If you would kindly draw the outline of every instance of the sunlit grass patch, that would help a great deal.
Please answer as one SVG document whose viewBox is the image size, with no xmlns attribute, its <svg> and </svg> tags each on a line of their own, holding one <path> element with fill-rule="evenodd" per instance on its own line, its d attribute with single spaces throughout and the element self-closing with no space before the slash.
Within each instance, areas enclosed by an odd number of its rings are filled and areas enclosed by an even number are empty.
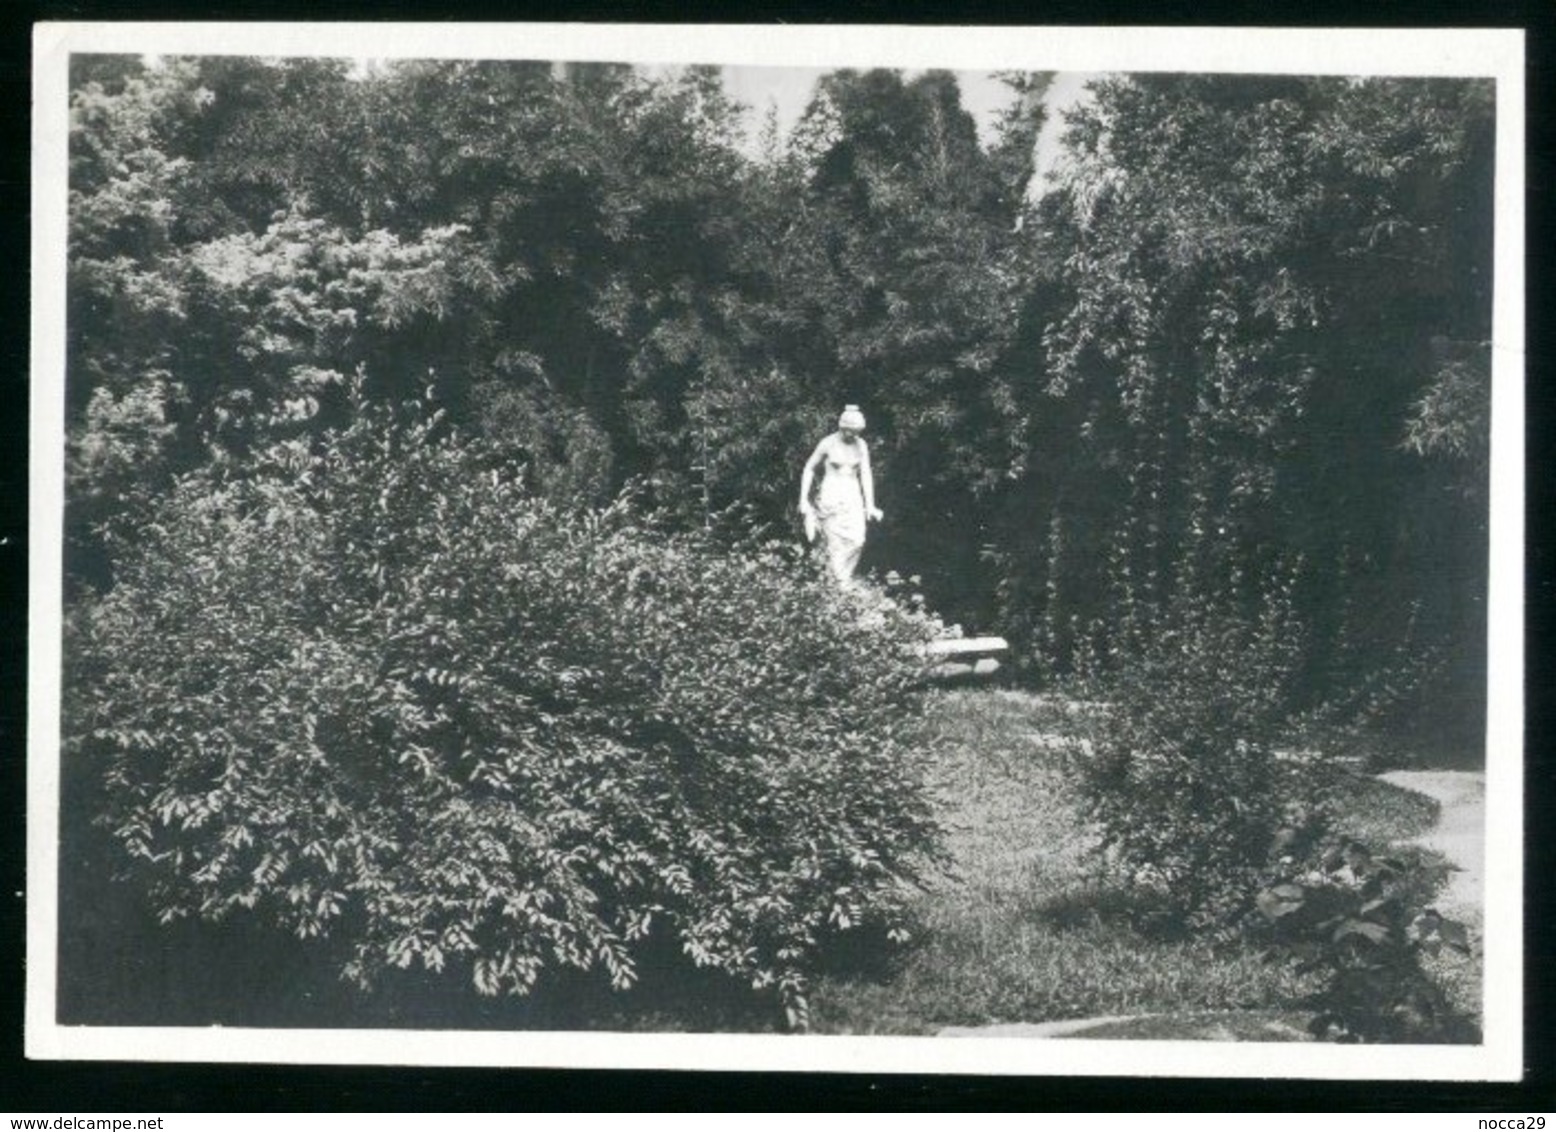
<svg viewBox="0 0 1556 1132">
<path fill-rule="evenodd" d="M 1253 949 L 1217 948 L 1201 940 L 1167 940 L 1139 931 L 1137 897 L 1097 876 L 1090 853 L 1096 834 L 1079 819 L 1063 767 L 1074 726 L 1073 710 L 1060 701 L 1008 692 L 961 691 L 944 695 L 934 709 L 947 747 L 936 771 L 935 788 L 954 863 L 952 873 L 932 882 L 918 904 L 923 940 L 888 976 L 874 981 L 831 977 L 818 986 L 813 1002 L 813 1024 L 822 1031 L 861 1033 L 931 1033 L 943 1026 L 1064 1019 L 1102 1015 L 1275 1006 L 1289 1001 L 1305 989 L 1287 970 L 1265 962 Z"/>
</svg>

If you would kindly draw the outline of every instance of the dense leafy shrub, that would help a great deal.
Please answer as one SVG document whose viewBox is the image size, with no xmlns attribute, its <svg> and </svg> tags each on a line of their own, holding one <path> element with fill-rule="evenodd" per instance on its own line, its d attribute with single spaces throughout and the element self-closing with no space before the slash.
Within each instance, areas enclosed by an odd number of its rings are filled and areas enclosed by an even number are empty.
<svg viewBox="0 0 1556 1132">
<path fill-rule="evenodd" d="M 1084 813 L 1100 828 L 1100 845 L 1110 865 L 1133 882 L 1161 896 L 1170 912 L 1191 927 L 1229 924 L 1248 906 L 1276 850 L 1286 851 L 1316 836 L 1324 826 L 1327 776 L 1321 756 L 1277 746 L 1300 648 L 1278 595 L 1252 620 L 1203 611 L 1182 613 L 1147 636 L 1139 655 L 1088 693 L 1105 706 L 1087 715 L 1089 734 L 1073 764 Z"/>
<path fill-rule="evenodd" d="M 1273 946 L 1274 957 L 1293 963 L 1300 972 L 1320 972 L 1323 984 L 1307 1003 L 1315 1012 L 1309 1028 L 1316 1036 L 1345 1042 L 1477 1042 L 1477 1027 L 1452 1006 L 1447 996 L 1423 967 L 1423 959 L 1447 949 L 1469 954 L 1471 940 L 1464 924 L 1444 916 L 1431 904 L 1450 866 L 1422 859 L 1419 850 L 1403 855 L 1380 856 L 1355 839 L 1334 836 L 1310 855 L 1288 858 L 1287 865 L 1258 896 L 1256 924 Z"/>
<path fill-rule="evenodd" d="M 219 919 L 245 912 L 304 936 L 350 941 L 349 975 L 364 984 L 389 967 L 463 970 L 484 993 L 527 992 L 553 968 L 603 970 L 618 988 L 636 980 L 635 950 L 646 938 L 672 939 L 693 961 L 777 994 L 794 1022 L 804 1021 L 806 970 L 831 936 L 865 927 L 901 938 L 905 889 L 936 854 L 917 718 L 924 669 L 915 647 L 935 626 L 867 595 L 835 595 L 806 564 L 777 546 L 720 549 L 703 536 L 659 532 L 625 501 L 595 512 L 564 511 L 525 492 L 518 474 L 430 417 L 359 403 L 352 424 L 314 444 L 292 440 L 178 482 L 117 572 L 113 590 L 76 610 L 68 635 L 66 773 L 103 779 L 104 821 L 161 917 Z"/>
</svg>

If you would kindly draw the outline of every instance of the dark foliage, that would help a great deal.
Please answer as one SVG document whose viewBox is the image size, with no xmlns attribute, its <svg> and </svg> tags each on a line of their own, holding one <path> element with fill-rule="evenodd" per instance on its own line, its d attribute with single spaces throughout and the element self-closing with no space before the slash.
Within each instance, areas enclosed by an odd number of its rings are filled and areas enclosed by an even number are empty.
<svg viewBox="0 0 1556 1132">
<path fill-rule="evenodd" d="M 953 620 L 997 621 L 1037 675 L 1070 672 L 1078 651 L 1126 657 L 1180 598 L 1237 607 L 1239 580 L 1296 561 L 1294 608 L 1306 633 L 1297 705 L 1451 744 L 1475 741 L 1483 709 L 1493 96 L 1485 82 L 1177 76 L 1107 79 L 1068 117 L 1062 158 L 1030 194 L 1047 75 L 1008 75 L 1012 105 L 983 144 L 949 73 L 841 72 L 826 76 L 791 136 L 769 129 L 758 156 L 739 146 L 738 112 L 711 67 L 651 77 L 627 66 L 405 61 L 362 75 L 331 61 L 172 60 L 78 68 L 74 96 L 70 301 L 71 569 L 73 579 L 108 585 L 101 536 L 210 453 L 329 423 L 344 376 L 363 368 L 375 392 L 395 399 L 435 387 L 441 406 L 530 464 L 532 482 L 560 498 L 602 502 L 631 477 L 650 477 L 657 505 L 694 524 L 735 503 L 770 523 L 791 512 L 798 465 L 841 401 L 860 401 L 871 415 L 885 524 L 870 548 L 875 562 L 918 575 Z"/>
<path fill-rule="evenodd" d="M 1420 859 L 1419 851 L 1403 856 L 1378 854 L 1353 839 L 1334 836 L 1299 858 L 1288 858 L 1287 867 L 1257 896 L 1258 933 L 1270 941 L 1275 957 L 1324 976 L 1323 986 L 1306 1004 L 1315 1011 L 1310 1027 L 1316 1037 L 1343 1042 L 1472 1043 L 1481 1040 L 1475 1021 L 1457 1010 L 1423 967 L 1423 959 L 1448 950 L 1469 954 L 1472 944 L 1466 925 L 1441 914 L 1431 903 L 1446 878 L 1447 867 Z"/>
<path fill-rule="evenodd" d="M 1489 387 L 1491 87 L 1470 81 L 1164 77 L 1107 80 L 1068 120 L 1068 161 L 1037 208 L 1035 324 L 1013 347 L 1031 375 L 1022 405 L 1032 423 L 1025 472 L 1005 492 L 1005 518 L 995 542 L 1005 621 L 1041 665 L 1069 671 L 1078 652 L 1130 657 L 1179 600 L 1209 601 L 1235 613 L 1248 580 L 1295 564 L 1292 605 L 1306 636 L 1294 704 L 1447 744 L 1478 743 L 1484 686 L 1486 528 L 1484 448 Z"/>
</svg>

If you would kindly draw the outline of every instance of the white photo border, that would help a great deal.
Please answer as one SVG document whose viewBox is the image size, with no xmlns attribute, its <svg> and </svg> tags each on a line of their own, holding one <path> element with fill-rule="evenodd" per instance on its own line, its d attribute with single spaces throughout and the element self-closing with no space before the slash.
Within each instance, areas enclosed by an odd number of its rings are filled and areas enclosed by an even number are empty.
<svg viewBox="0 0 1556 1132">
<path fill-rule="evenodd" d="M 1117 27 L 962 27 L 437 23 L 60 23 L 34 27 L 30 487 L 26 1055 L 33 1059 L 902 1073 L 1470 1081 L 1517 1081 L 1523 1069 L 1523 717 L 1525 36 L 1520 30 Z M 1326 1044 L 658 1034 L 536 1033 L 61 1026 L 55 1020 L 57 916 L 65 348 L 64 341 L 69 56 L 89 52 L 124 54 L 507 59 L 770 66 L 1053 70 L 1071 72 L 1189 72 L 1486 77 L 1496 80 L 1495 283 L 1494 299 L 1483 1044 L 1475 1046 L 1346 1046 Z"/>
</svg>

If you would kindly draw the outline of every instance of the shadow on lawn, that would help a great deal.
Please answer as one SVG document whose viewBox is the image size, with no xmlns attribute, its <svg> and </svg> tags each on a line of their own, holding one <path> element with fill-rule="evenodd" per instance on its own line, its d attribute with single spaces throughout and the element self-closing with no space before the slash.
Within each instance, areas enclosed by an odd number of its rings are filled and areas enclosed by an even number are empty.
<svg viewBox="0 0 1556 1132">
<path fill-rule="evenodd" d="M 696 968 L 671 941 L 646 941 L 639 955 L 639 983 L 626 991 L 613 990 L 601 972 L 555 971 L 529 995 L 481 995 L 463 972 L 388 971 L 365 991 L 339 977 L 346 953 L 326 943 L 306 942 L 251 922 L 159 924 L 133 907 L 121 907 L 108 930 L 77 932 L 62 940 L 57 1019 L 63 1025 L 212 1026 L 247 1028 L 741 1032 L 771 1032 L 783 1028 L 778 1002 L 719 972 Z"/>
<path fill-rule="evenodd" d="M 1034 918 L 1057 931 L 1076 931 L 1102 927 L 1124 928 L 1156 942 L 1177 942 L 1193 938 L 1193 934 L 1165 896 L 1142 889 L 1098 880 L 1084 887 L 1067 890 L 1038 902 L 1033 909 Z"/>
</svg>

